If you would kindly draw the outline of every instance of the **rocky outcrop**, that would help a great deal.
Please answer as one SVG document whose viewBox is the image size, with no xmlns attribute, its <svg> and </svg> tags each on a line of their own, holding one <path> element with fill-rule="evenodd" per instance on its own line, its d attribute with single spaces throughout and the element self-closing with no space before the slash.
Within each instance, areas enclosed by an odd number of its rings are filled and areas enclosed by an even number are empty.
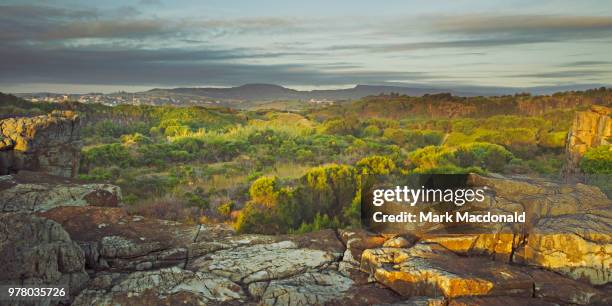
<svg viewBox="0 0 612 306">
<path fill-rule="evenodd" d="M 610 200 L 597 188 L 581 184 L 560 184 L 535 179 L 482 176 L 474 175 L 469 178 L 470 184 L 486 186 L 486 200 L 470 208 L 475 210 L 525 211 L 529 221 L 523 225 L 502 224 L 494 227 L 484 224 L 467 229 L 444 225 L 434 230 L 387 234 L 372 233 L 363 229 L 327 230 L 298 235 L 238 235 L 225 224 L 192 225 L 131 215 L 120 205 L 119 190 L 83 185 L 72 179 L 53 177 L 53 183 L 45 175 L 23 172 L 0 179 L 0 195 L 21 201 L 4 207 L 21 207 L 18 213 L 0 213 L 0 280 L 4 283 L 24 282 L 47 283 L 67 282 L 70 286 L 74 305 L 202 305 L 206 304 L 311 305 L 523 305 L 610 304 L 611 231 L 612 215 Z M 56 190 L 72 190 L 65 194 Z M 109 197 L 103 190 L 115 195 Z"/>
<path fill-rule="evenodd" d="M 342 299 L 352 286 L 353 284 L 352 280 L 332 270 L 321 272 L 309 272 L 301 274 L 285 279 L 274 280 L 269 283 L 261 295 L 261 305 L 322 305 L 332 300 L 338 299 Z"/>
<path fill-rule="evenodd" d="M 160 270 L 133 273 L 114 280 L 110 277 L 105 287 L 85 290 L 75 299 L 73 305 L 77 306 L 120 305 L 141 305 L 145 306 L 154 305 L 204 305 L 235 301 L 242 302 L 246 297 L 240 286 L 225 278 L 206 273 L 189 271 L 174 267 Z"/>
<path fill-rule="evenodd" d="M 0 175 L 25 170 L 37 171 L 65 177 L 75 177 L 78 171 L 81 148 L 82 144 L 79 137 L 80 129 L 80 118 L 72 112 L 66 111 L 55 111 L 49 115 L 26 118 L 12 118 L 0 120 Z"/>
<path fill-rule="evenodd" d="M 299 305 L 317 303 L 360 305 L 395 302 L 399 299 L 398 295 L 386 288 L 369 284 L 360 284 L 337 271 L 345 248 L 335 231 L 327 230 L 300 235 L 273 236 L 255 235 L 237 235 L 230 229 L 221 225 L 190 225 L 129 215 L 121 208 L 87 207 L 59 207 L 37 214 L 56 221 L 63 226 L 83 249 L 86 260 L 85 266 L 94 277 L 85 290 L 75 300 L 75 305 L 126 305 L 205 304 L 254 302 L 272 305 Z"/>
<path fill-rule="evenodd" d="M 578 112 L 575 117 L 566 142 L 566 159 L 564 169 L 564 176 L 569 180 L 573 180 L 579 178 L 581 173 L 579 167 L 580 161 L 588 149 L 601 145 L 610 144 L 609 140 L 612 135 L 612 120 L 610 117 L 612 114 L 612 108 L 598 105 L 592 105 L 588 111 Z"/>
<path fill-rule="evenodd" d="M 167 267 L 179 264 L 184 265 L 189 253 L 188 246 L 194 242 L 199 232 L 199 227 L 194 225 L 184 225 L 176 222 L 145 218 L 140 216 L 130 216 L 121 208 L 94 207 L 90 206 L 80 207 L 69 207 L 58 207 L 39 214 L 41 216 L 54 220 L 62 225 L 71 236 L 73 240 L 79 243 L 85 251 L 87 268 L 92 270 L 133 271 Z"/>
<path fill-rule="evenodd" d="M 33 212 L 44 211 L 61 206 L 96 206 L 115 207 L 120 206 L 121 198 L 121 191 L 119 187 L 108 184 L 84 184 L 70 179 L 22 170 L 17 174 L 0 176 L 0 212 Z"/>
<path fill-rule="evenodd" d="M 531 278 L 526 274 L 516 268 L 506 264 L 483 260 L 475 257 L 460 257 L 438 245 L 418 244 L 409 249 L 389 248 L 383 248 L 366 250 L 362 255 L 361 264 L 362 269 L 369 272 L 377 280 L 405 297 L 416 296 L 443 296 L 447 298 L 454 298 L 464 296 L 497 295 L 503 295 L 532 297 L 533 284 Z"/>
<path fill-rule="evenodd" d="M 83 252 L 79 246 L 71 240 L 67 232 L 57 222 L 23 213 L 6 213 L 0 215 L 0 284 L 7 285 L 62 285 L 68 287 L 72 294 L 78 293 L 85 285 L 89 277 L 84 269 L 85 258 Z"/>
<path fill-rule="evenodd" d="M 221 250 L 210 255 L 207 255 L 193 261 L 188 268 L 200 271 L 204 271 L 227 277 L 236 282 L 247 284 L 254 282 L 288 277 L 302 272 L 324 266 L 336 260 L 341 255 L 319 250 L 305 249 L 298 248 L 294 242 L 290 241 L 283 241 L 275 243 L 240 247 L 227 250 Z M 251 254 L 257 254 L 257 256 L 251 256 Z"/>
<path fill-rule="evenodd" d="M 541 219 L 536 226 L 528 235 L 525 242 L 516 251 L 514 255 L 514 262 L 533 265 L 552 270 L 570 277 L 598 285 L 606 284 L 612 280 L 612 210 L 602 210 L 588 213 Z"/>
</svg>

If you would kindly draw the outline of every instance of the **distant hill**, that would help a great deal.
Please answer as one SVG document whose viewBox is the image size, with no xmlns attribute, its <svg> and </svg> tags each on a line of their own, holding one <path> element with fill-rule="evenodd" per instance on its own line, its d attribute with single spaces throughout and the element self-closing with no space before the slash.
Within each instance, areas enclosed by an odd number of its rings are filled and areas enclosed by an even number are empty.
<svg viewBox="0 0 612 306">
<path fill-rule="evenodd" d="M 429 94 L 449 93 L 456 96 L 486 96 L 505 95 L 526 92 L 533 94 L 549 94 L 560 91 L 573 90 L 583 90 L 591 88 L 600 87 L 599 84 L 564 86 L 534 87 L 530 88 L 464 86 L 451 88 L 435 87 L 429 87 L 422 85 L 358 85 L 352 88 L 343 89 L 321 90 L 300 91 L 273 84 L 248 84 L 237 87 L 223 88 L 184 88 L 162 89 L 153 89 L 147 92 L 153 94 L 157 93 L 170 94 L 192 95 L 225 101 L 231 100 L 238 101 L 262 101 L 285 100 L 308 100 L 312 99 L 321 100 L 339 100 L 358 99 L 368 96 L 396 93 L 401 95 L 418 96 Z"/>
<path fill-rule="evenodd" d="M 476 95 L 476 93 L 464 92 L 454 90 L 430 88 L 417 88 L 398 86 L 372 85 L 358 85 L 352 88 L 344 89 L 300 91 L 287 88 L 278 85 L 266 84 L 247 84 L 242 86 L 227 88 L 185 88 L 163 89 L 153 89 L 147 92 L 154 93 L 158 92 L 192 95 L 214 99 L 227 100 L 259 101 L 278 100 L 307 100 L 314 99 L 321 100 L 325 99 L 330 100 L 338 100 L 359 99 L 368 96 L 383 94 L 397 93 L 402 95 L 419 96 L 426 94 L 432 94 L 445 92 L 449 92 L 458 95 Z"/>
</svg>

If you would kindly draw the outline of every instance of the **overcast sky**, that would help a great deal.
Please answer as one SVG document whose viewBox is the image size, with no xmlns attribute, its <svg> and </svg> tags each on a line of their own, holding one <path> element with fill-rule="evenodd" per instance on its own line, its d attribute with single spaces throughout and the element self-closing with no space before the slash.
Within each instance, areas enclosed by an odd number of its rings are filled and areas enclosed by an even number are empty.
<svg viewBox="0 0 612 306">
<path fill-rule="evenodd" d="M 0 92 L 54 91 L 73 92 L 139 90 L 155 87 L 200 86 L 231 86 L 249 83 L 273 83 L 299 89 L 348 87 L 356 84 L 411 83 L 445 86 L 466 85 L 522 87 L 577 84 L 612 84 L 612 1 L 485 0 L 407 1 L 403 0 L 369 1 L 208 0 L 204 1 L 155 0 L 93 1 L 24 1 L 0 0 Z"/>
</svg>

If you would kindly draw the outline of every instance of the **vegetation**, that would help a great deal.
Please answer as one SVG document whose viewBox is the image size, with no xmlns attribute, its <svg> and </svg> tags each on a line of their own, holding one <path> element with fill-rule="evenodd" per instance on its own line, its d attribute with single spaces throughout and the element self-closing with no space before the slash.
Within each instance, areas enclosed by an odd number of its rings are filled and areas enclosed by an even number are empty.
<svg viewBox="0 0 612 306">
<path fill-rule="evenodd" d="M 117 107 L 69 102 L 58 104 L 25 102 L 13 96 L 1 95 L 0 113 L 3 117 L 41 115 L 56 109 L 71 109 L 81 114 L 85 125 L 82 133 L 85 145 L 82 154 L 80 178 L 90 181 L 114 183 L 122 187 L 126 201 L 133 212 L 162 218 L 191 222 L 228 222 L 241 232 L 272 233 L 304 232 L 326 228 L 350 226 L 358 222 L 361 185 L 372 175 L 399 177 L 415 173 L 447 173 L 492 172 L 557 178 L 562 166 L 564 143 L 574 112 L 590 104 L 610 100 L 612 90 L 597 89 L 584 92 L 571 92 L 547 96 L 520 95 L 497 97 L 456 97 L 444 94 L 415 97 L 392 95 L 369 97 L 353 103 L 310 109 L 297 107 L 295 112 L 268 110 L 240 111 L 223 108 L 121 105 Z M 580 165 L 586 174 L 611 174 L 612 150 L 607 146 L 588 151 Z"/>
</svg>

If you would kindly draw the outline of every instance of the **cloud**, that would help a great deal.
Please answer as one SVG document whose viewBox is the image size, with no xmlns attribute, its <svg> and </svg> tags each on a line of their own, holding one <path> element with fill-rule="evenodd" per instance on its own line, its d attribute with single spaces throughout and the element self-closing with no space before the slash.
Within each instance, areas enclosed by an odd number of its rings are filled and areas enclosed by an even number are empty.
<svg viewBox="0 0 612 306">
<path fill-rule="evenodd" d="M 466 40 L 433 41 L 425 42 L 394 43 L 378 44 L 335 45 L 326 49 L 331 50 L 338 51 L 347 50 L 358 50 L 374 52 L 392 52 L 411 51 L 425 49 L 469 48 L 479 48 L 512 45 L 526 44 L 548 42 L 553 40 L 542 39 L 530 37 L 510 37 L 508 38 L 472 39 Z M 481 54 L 481 52 L 473 52 L 477 54 Z"/>
<path fill-rule="evenodd" d="M 416 18 L 392 19 L 379 23 L 370 35 L 395 40 L 426 36 L 432 41 L 401 43 L 394 43 L 383 45 L 347 46 L 343 49 L 360 49 L 380 52 L 403 51 L 426 49 L 457 48 L 472 48 L 573 41 L 583 41 L 589 39 L 596 39 L 609 42 L 612 32 L 612 16 L 536 15 L 436 15 L 420 16 Z M 332 49 L 342 49 L 340 45 Z"/>
<path fill-rule="evenodd" d="M 471 34 L 512 33 L 533 33 L 534 31 L 540 33 L 550 33 L 554 32 L 558 33 L 577 32 L 608 31 L 612 30 L 612 17 L 606 16 L 570 16 L 548 15 L 507 15 L 503 16 L 479 15 L 465 15 L 461 16 L 453 16 L 437 17 L 432 25 L 434 29 L 441 32 Z"/>
<path fill-rule="evenodd" d="M 225 19 L 219 18 L 215 19 L 196 17 L 189 17 L 170 19 L 158 17 L 145 17 L 135 8 L 127 6 L 104 10 L 92 9 L 88 10 L 59 8 L 47 6 L 6 5 L 0 7 L 0 26 L 14 30 L 0 32 L 0 39 L 10 42 L 36 42 L 61 41 L 73 39 L 101 38 L 116 39 L 130 38 L 135 39 L 175 37 L 200 37 L 205 34 L 216 37 L 234 34 L 241 34 L 255 32 L 259 34 L 285 32 L 303 30 L 307 23 L 303 20 L 273 17 L 243 18 Z"/>
<path fill-rule="evenodd" d="M 535 73 L 512 75 L 509 77 L 522 78 L 535 78 L 556 79 L 579 78 L 588 78 L 601 76 L 610 75 L 610 71 L 606 71 L 591 69 L 585 69 L 581 70 L 572 70 L 558 71 Z"/>
<path fill-rule="evenodd" d="M 612 65 L 612 61 L 576 61 L 574 62 L 567 63 L 559 66 L 563 67 L 574 67 L 593 66 L 603 66 Z"/>
<path fill-rule="evenodd" d="M 424 72 L 402 72 L 367 70 L 345 70 L 341 72 L 321 67 L 308 67 L 297 64 L 248 64 L 221 60 L 239 58 L 243 56 L 251 58 L 258 54 L 241 54 L 242 50 L 176 50 L 172 49 L 156 50 L 114 50 L 82 49 L 78 48 L 51 50 L 0 48 L 0 58 L 7 59 L 0 62 L 0 83 L 28 82 L 33 83 L 100 84 L 135 85 L 147 85 L 151 84 L 171 86 L 176 85 L 236 85 L 253 82 L 276 83 L 291 85 L 311 84 L 316 85 L 345 84 L 384 82 L 391 80 L 420 80 L 434 77 Z M 273 56 L 264 54 L 259 56 Z"/>
<path fill-rule="evenodd" d="M 99 15 L 93 10 L 82 10 L 74 9 L 70 10 L 61 8 L 46 6 L 20 5 L 0 5 L 0 20 L 4 20 L 8 19 L 13 20 L 18 20 L 26 18 L 43 19 L 73 18 L 93 18 Z"/>
<path fill-rule="evenodd" d="M 13 30 L 0 32 L 0 39 L 6 42 L 43 42 L 53 40 L 58 41 L 77 38 L 132 38 L 166 34 L 174 30 L 164 20 L 138 18 L 139 11 L 131 7 L 121 7 L 104 11 L 97 10 L 69 9 L 41 6 L 0 6 L 0 26 Z"/>
<path fill-rule="evenodd" d="M 170 13 L 153 14 L 154 9 L 128 6 L 115 8 L 104 6 L 89 9 L 78 6 L 55 7 L 47 5 L 0 5 L 0 28 L 12 30 L 0 32 L 0 83 L 15 82 L 82 83 L 90 84 L 231 85 L 254 82 L 321 85 L 440 80 L 432 73 L 394 71 L 395 67 L 408 67 L 418 59 L 419 67 L 430 67 L 439 72 L 442 64 L 447 70 L 446 77 L 469 79 L 469 66 L 476 65 L 472 59 L 457 65 L 457 58 L 467 55 L 483 55 L 478 63 L 495 62 L 495 47 L 521 52 L 523 45 L 596 39 L 587 42 L 592 46 L 609 47 L 612 30 L 612 17 L 521 15 L 477 15 L 423 16 L 396 19 L 373 15 L 359 18 L 347 16 L 313 18 L 305 17 L 292 18 L 286 15 L 230 18 L 223 14 L 199 16 L 187 6 Z M 552 72 L 530 73 L 510 77 L 559 78 L 578 80 L 597 76 L 605 80 L 608 66 L 602 61 L 589 61 L 589 57 L 575 57 L 576 62 L 548 67 Z M 403 51 L 438 50 L 411 55 L 408 60 Z M 140 5 L 159 5 L 158 1 L 145 0 Z"/>
</svg>

